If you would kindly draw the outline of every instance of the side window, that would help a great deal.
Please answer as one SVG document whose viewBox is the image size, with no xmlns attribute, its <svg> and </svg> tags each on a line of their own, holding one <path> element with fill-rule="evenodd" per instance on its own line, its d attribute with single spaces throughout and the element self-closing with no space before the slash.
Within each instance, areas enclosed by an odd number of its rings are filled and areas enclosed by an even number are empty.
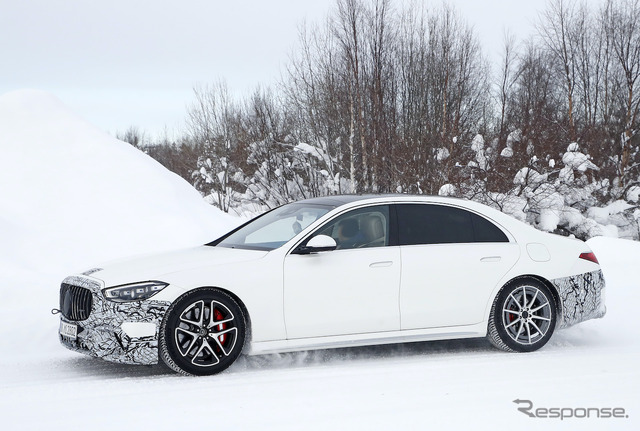
<svg viewBox="0 0 640 431">
<path fill-rule="evenodd" d="M 455 208 L 438 205 L 412 204 L 397 204 L 399 245 L 459 243 L 473 242 L 473 230 L 470 213 Z"/>
<path fill-rule="evenodd" d="M 502 230 L 489 221 L 484 218 L 472 213 L 471 215 L 476 242 L 510 242 Z"/>
<path fill-rule="evenodd" d="M 477 215 L 462 209 L 441 205 L 417 204 L 397 204 L 399 244 L 404 245 L 431 244 L 483 242 L 508 242 L 507 238 L 502 231 L 485 219 Z"/>
<path fill-rule="evenodd" d="M 388 246 L 389 242 L 389 207 L 385 205 L 383 206 L 374 206 L 353 210 L 339 216 L 322 227 L 311 236 L 324 235 L 330 236 L 337 242 L 337 249 L 347 249 Z"/>
</svg>

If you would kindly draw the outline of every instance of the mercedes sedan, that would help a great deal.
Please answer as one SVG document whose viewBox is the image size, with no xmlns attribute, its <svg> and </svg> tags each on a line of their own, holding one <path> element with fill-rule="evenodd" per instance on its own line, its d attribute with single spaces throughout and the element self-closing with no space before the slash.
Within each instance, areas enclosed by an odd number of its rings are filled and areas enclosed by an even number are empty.
<svg viewBox="0 0 640 431">
<path fill-rule="evenodd" d="M 595 255 L 584 242 L 541 232 L 491 208 L 465 199 L 422 196 L 370 196 L 350 195 L 309 199 L 278 207 L 254 219 L 210 243 L 195 248 L 125 260 L 67 277 L 60 285 L 60 341 L 67 348 L 115 362 L 150 365 L 162 361 L 173 370 L 186 375 L 211 375 L 228 368 L 241 353 L 252 355 L 280 352 L 417 341 L 485 337 L 500 350 L 522 352 L 536 351 L 547 343 L 555 330 L 604 315 L 604 279 Z"/>
</svg>

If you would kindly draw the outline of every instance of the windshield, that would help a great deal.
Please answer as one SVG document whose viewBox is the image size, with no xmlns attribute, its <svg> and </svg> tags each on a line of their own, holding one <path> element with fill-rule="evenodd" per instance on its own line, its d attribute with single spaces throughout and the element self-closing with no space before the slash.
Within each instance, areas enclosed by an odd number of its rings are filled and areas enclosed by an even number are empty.
<svg viewBox="0 0 640 431">
<path fill-rule="evenodd" d="M 273 250 L 283 245 L 308 226 L 335 207 L 327 205 L 313 205 L 301 203 L 294 203 L 282 206 L 259 217 L 217 242 L 216 246 L 258 250 Z"/>
</svg>

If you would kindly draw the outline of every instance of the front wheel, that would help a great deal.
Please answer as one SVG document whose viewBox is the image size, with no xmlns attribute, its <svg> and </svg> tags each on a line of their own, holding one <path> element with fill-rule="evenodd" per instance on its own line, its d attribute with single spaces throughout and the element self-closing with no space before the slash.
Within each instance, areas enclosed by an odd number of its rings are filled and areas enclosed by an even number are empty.
<svg viewBox="0 0 640 431">
<path fill-rule="evenodd" d="M 490 313 L 487 338 L 495 346 L 505 351 L 526 352 L 534 351 L 545 345 L 550 338 L 555 328 L 557 317 L 556 304 L 553 296 L 547 286 L 535 279 L 524 279 L 509 284 L 502 289 L 495 300 Z"/>
<path fill-rule="evenodd" d="M 246 332 L 246 322 L 243 310 L 233 298 L 224 292 L 213 288 L 202 288 L 187 293 L 178 298 L 168 309 L 160 329 L 159 349 L 160 357 L 167 366 L 175 371 L 185 375 L 210 375 L 218 373 L 230 366 L 240 354 L 244 344 Z"/>
</svg>

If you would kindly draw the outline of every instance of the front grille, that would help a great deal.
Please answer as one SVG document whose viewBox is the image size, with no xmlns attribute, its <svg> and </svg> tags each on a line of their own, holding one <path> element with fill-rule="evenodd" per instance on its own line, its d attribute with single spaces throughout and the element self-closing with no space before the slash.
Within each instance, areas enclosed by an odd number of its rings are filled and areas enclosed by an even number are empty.
<svg viewBox="0 0 640 431">
<path fill-rule="evenodd" d="M 64 283 L 62 283 L 60 291 L 60 309 L 64 317 L 72 321 L 80 321 L 88 318 L 90 314 L 92 306 L 92 295 L 91 291 L 85 288 Z"/>
</svg>

